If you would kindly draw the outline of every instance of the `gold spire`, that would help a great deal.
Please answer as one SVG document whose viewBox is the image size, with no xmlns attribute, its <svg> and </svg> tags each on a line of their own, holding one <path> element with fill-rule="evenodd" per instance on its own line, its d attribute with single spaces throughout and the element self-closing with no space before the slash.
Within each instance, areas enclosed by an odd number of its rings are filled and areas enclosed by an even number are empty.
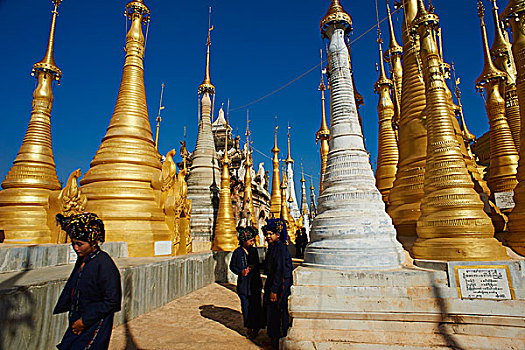
<svg viewBox="0 0 525 350">
<path fill-rule="evenodd" d="M 398 43 L 395 36 L 395 33 L 391 16 L 391 13 L 389 5 L 388 0 L 386 2 L 386 4 L 388 17 L 389 29 L 389 37 L 390 35 L 389 44 L 388 55 L 392 55 L 397 54 L 402 55 L 402 51 L 403 49 Z"/>
<path fill-rule="evenodd" d="M 251 148 L 249 124 L 248 111 L 247 112 L 247 118 L 246 137 L 247 151 L 245 163 L 245 169 L 246 167 L 244 182 L 244 190 L 243 205 L 243 209 L 249 211 L 250 215 L 250 222 L 251 226 L 256 227 L 258 226 L 253 203 L 252 180 L 252 175 L 251 173 L 253 165 L 252 153 Z"/>
<path fill-rule="evenodd" d="M 215 88 L 211 82 L 210 75 L 210 55 L 211 35 L 211 31 L 215 28 L 211 24 L 211 7 L 209 7 L 209 22 L 208 29 L 207 46 L 206 63 L 205 72 L 205 76 L 203 81 L 198 90 L 200 94 L 207 92 L 213 94 L 215 93 Z"/>
<path fill-rule="evenodd" d="M 291 128 L 288 124 L 288 131 L 287 135 L 288 143 L 288 151 L 287 158 L 283 161 L 286 163 L 294 163 L 293 159 L 291 158 L 290 141 L 290 130 Z"/>
<path fill-rule="evenodd" d="M 328 10 L 324 17 L 321 19 L 320 26 L 323 37 L 326 35 L 325 31 L 329 27 L 331 23 L 335 22 L 344 27 L 345 32 L 352 31 L 352 20 L 349 14 L 345 12 L 343 8 L 340 4 L 338 0 L 332 0 Z"/>
<path fill-rule="evenodd" d="M 326 89 L 324 83 L 324 79 L 322 65 L 323 61 L 322 54 L 322 48 L 320 51 L 321 69 L 320 84 L 318 89 L 321 93 L 321 109 L 322 107 L 321 115 L 321 125 L 319 129 L 315 135 L 316 139 L 316 143 L 320 141 L 320 153 L 321 161 L 320 178 L 319 191 L 321 195 L 323 187 L 322 185 L 324 177 L 324 174 L 326 170 L 327 158 L 329 150 L 329 139 L 330 131 L 327 124 L 326 117 L 325 96 L 324 92 Z"/>
<path fill-rule="evenodd" d="M 288 205 L 286 204 L 286 200 L 282 200 L 281 205 L 280 218 L 286 223 L 288 235 L 288 243 L 295 244 L 295 222 L 289 211 Z M 283 175 L 281 184 L 280 189 L 281 187 L 281 197 L 286 198 L 288 180 L 287 179 L 286 173 L 283 169 Z"/>
<path fill-rule="evenodd" d="M 53 103 L 52 83 L 55 79 L 58 83 L 61 76 L 61 71 L 56 65 L 53 57 L 54 37 L 59 0 L 55 0 L 47 50 L 44 58 L 33 66 L 32 75 L 36 75 L 37 85 L 33 93 L 32 112 L 25 136 L 16 158 L 2 185 L 3 189 L 0 193 L 0 230 L 4 230 L 5 238 L 4 243 L 51 243 L 52 234 L 49 223 L 54 223 L 54 213 L 49 212 L 49 197 L 52 191 L 61 189 L 57 176 L 52 148 L 51 127 L 51 114 Z"/>
<path fill-rule="evenodd" d="M 305 181 L 304 176 L 304 172 L 303 165 L 301 162 L 301 174 L 302 176 L 300 182 L 304 183 Z"/>
<path fill-rule="evenodd" d="M 161 175 L 162 166 L 159 154 L 155 147 L 148 114 L 144 80 L 144 58 L 145 40 L 141 26 L 149 22 L 149 8 L 141 1 L 131 1 L 126 6 L 126 16 L 132 23 L 126 36 L 125 59 L 120 87 L 113 114 L 105 135 L 87 173 L 81 181 L 82 188 L 88 198 L 87 210 L 98 214 L 104 221 L 107 241 L 124 241 L 128 243 L 130 256 L 155 256 L 155 241 L 170 241 L 171 234 L 165 220 L 165 216 L 156 198 L 160 196 L 161 189 L 153 186 Z"/>
<path fill-rule="evenodd" d="M 462 154 L 450 115 L 450 103 L 446 91 L 443 73 L 440 69 L 441 61 L 435 40 L 435 30 L 438 24 L 438 17 L 426 11 L 422 0 L 418 0 L 418 14 L 413 23 L 420 39 L 422 70 L 426 89 L 427 109 L 427 129 L 428 133 L 427 150 L 427 159 L 425 167 L 424 198 L 421 202 L 421 216 L 417 223 L 417 239 L 412 248 L 413 256 L 420 259 L 441 260 L 496 260 L 508 258 L 502 245 L 493 237 L 494 231 L 491 220 L 483 210 L 484 205 L 476 191 Z"/>
<path fill-rule="evenodd" d="M 506 77 L 506 73 L 499 70 L 493 65 L 489 50 L 488 42 L 485 24 L 483 19 L 484 11 L 483 4 L 478 0 L 478 14 L 480 18 L 484 57 L 484 68 L 482 73 L 476 81 L 476 87 L 479 91 L 484 88 L 486 93 L 486 108 L 490 126 L 490 164 L 488 182 L 490 188 L 493 193 L 506 192 L 512 192 L 517 184 L 516 174 L 518 163 L 518 153 L 515 147 L 507 120 L 505 117 L 505 101 L 501 95 L 500 90 L 500 86 Z"/>
<path fill-rule="evenodd" d="M 490 50 L 490 53 L 495 56 L 498 56 L 502 54 L 506 54 L 510 49 L 510 44 L 505 36 L 498 17 L 498 8 L 496 0 L 491 0 L 493 5 L 492 11 L 495 31 L 494 41 Z"/>
<path fill-rule="evenodd" d="M 277 146 L 277 135 L 278 125 L 275 128 L 275 141 L 274 146 L 272 150 L 273 156 L 272 163 L 273 167 L 272 188 L 271 193 L 270 214 L 275 218 L 280 218 L 282 196 L 281 196 L 279 167 L 280 163 L 279 161 L 278 154 L 280 150 Z"/>
<path fill-rule="evenodd" d="M 376 172 L 376 185 L 382 195 L 383 201 L 388 205 L 388 196 L 392 188 L 396 173 L 399 155 L 392 120 L 395 113 L 394 106 L 390 96 L 390 91 L 393 85 L 392 81 L 386 77 L 383 60 L 382 41 L 378 22 L 378 37 L 377 41 L 379 48 L 379 76 L 377 81 L 374 86 L 374 90 L 378 94 L 379 98 L 377 109 L 379 122 L 378 149 Z"/>
<path fill-rule="evenodd" d="M 155 143 L 155 147 L 157 150 L 158 152 L 158 143 L 159 133 L 161 118 L 161 111 L 166 107 L 162 106 L 163 93 L 164 87 L 164 83 L 162 83 L 161 86 L 161 93 L 159 107 L 158 115 L 156 119 L 157 123 L 156 128 Z"/>
<path fill-rule="evenodd" d="M 222 168 L 220 193 L 219 200 L 219 207 L 218 211 L 212 250 L 217 251 L 231 251 L 235 250 L 238 244 L 230 190 L 230 184 L 229 167 L 230 161 L 228 155 L 228 127 L 227 129 Z"/>
<path fill-rule="evenodd" d="M 489 81 L 494 79 L 499 80 L 504 80 L 506 74 L 495 67 L 492 61 L 490 54 L 487 36 L 486 29 L 484 21 L 484 8 L 480 0 L 478 0 L 478 16 L 480 17 L 481 25 L 482 41 L 484 57 L 484 67 L 480 75 L 476 81 L 476 86 L 481 87 L 485 83 Z"/>
<path fill-rule="evenodd" d="M 392 119 L 393 126 L 396 133 L 396 141 L 398 137 L 397 133 L 401 112 L 401 101 L 402 83 L 403 71 L 402 64 L 403 48 L 397 42 L 391 16 L 390 8 L 387 0 L 386 3 L 389 22 L 389 28 L 390 40 L 389 47 L 385 54 L 385 61 L 390 63 L 391 71 L 391 78 L 393 82 L 392 91 L 392 95 L 395 109 L 395 113 Z"/>
<path fill-rule="evenodd" d="M 62 75 L 61 71 L 56 65 L 54 58 L 54 37 L 56 25 L 56 19 L 58 15 L 57 9 L 60 4 L 62 0 L 53 0 L 54 6 L 51 28 L 50 30 L 48 44 L 46 52 L 42 60 L 38 62 L 33 65 L 32 75 L 34 75 L 39 71 L 45 71 L 49 72 L 54 76 L 53 78 L 59 83 Z"/>
</svg>

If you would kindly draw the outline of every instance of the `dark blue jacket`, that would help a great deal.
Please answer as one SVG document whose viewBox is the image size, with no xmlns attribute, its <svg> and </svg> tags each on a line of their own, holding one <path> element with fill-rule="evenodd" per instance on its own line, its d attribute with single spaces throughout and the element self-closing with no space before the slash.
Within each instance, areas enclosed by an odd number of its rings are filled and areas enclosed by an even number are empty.
<svg viewBox="0 0 525 350">
<path fill-rule="evenodd" d="M 270 245 L 269 245 L 266 257 L 266 273 L 267 277 L 264 288 L 265 292 L 265 296 L 272 292 L 280 295 L 284 292 L 285 295 L 289 295 L 290 291 L 290 286 L 293 284 L 292 279 L 292 262 L 290 254 L 286 245 L 281 241 L 280 240 Z"/>
<path fill-rule="evenodd" d="M 118 269 L 109 255 L 105 252 L 99 249 L 84 259 L 85 264 L 82 268 L 82 260 L 77 260 L 73 270 L 58 300 L 53 313 L 56 314 L 66 312 L 71 312 L 70 317 L 71 323 L 81 317 L 86 329 L 96 322 L 120 310 L 121 308 L 121 297 L 122 293 L 121 289 L 120 274 Z"/>
<path fill-rule="evenodd" d="M 262 288 L 262 281 L 260 276 L 259 259 L 258 253 L 256 248 L 252 247 L 248 250 L 248 255 L 242 247 L 238 247 L 233 253 L 230 263 L 230 270 L 238 276 L 237 283 L 237 294 L 248 296 L 251 295 L 260 295 Z M 242 276 L 242 270 L 251 265 L 254 268 L 249 272 L 247 276 Z"/>
</svg>

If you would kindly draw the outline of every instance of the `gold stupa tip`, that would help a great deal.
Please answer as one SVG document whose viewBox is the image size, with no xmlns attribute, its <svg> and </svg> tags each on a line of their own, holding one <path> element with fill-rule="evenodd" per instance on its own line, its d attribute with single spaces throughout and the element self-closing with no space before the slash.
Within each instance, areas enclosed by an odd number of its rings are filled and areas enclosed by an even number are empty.
<svg viewBox="0 0 525 350">
<path fill-rule="evenodd" d="M 495 0 L 492 0 L 493 8 L 492 10 L 493 14 L 493 18 L 495 30 L 495 34 L 493 43 L 490 51 L 493 56 L 499 56 L 506 55 L 508 47 L 508 43 L 504 35 L 498 19 L 498 7 Z"/>
<path fill-rule="evenodd" d="M 350 15 L 344 11 L 343 7 L 340 5 L 339 0 L 332 0 L 328 10 L 324 17 L 320 20 L 320 27 L 323 37 L 327 28 L 332 24 L 338 24 L 344 26 L 345 32 L 352 31 L 352 20 Z"/>
<path fill-rule="evenodd" d="M 275 129 L 275 139 L 274 146 L 271 151 L 273 153 L 279 153 L 280 151 L 280 150 L 277 145 L 277 134 L 278 126 L 276 126 Z"/>
<path fill-rule="evenodd" d="M 484 20 L 484 7 L 481 1 L 482 0 L 478 0 L 478 15 L 480 19 L 481 25 L 482 42 L 484 55 L 484 65 L 483 70 L 479 77 L 476 80 L 475 85 L 477 89 L 481 89 L 483 85 L 491 80 L 500 79 L 505 79 L 507 74 L 497 69 L 494 65 L 491 58 L 488 44 L 488 40 Z"/>
<path fill-rule="evenodd" d="M 56 19 L 58 14 L 57 10 L 62 0 L 53 0 L 54 6 L 52 21 L 51 26 L 48 43 L 47 49 L 43 59 L 33 65 L 33 68 L 31 73 L 34 77 L 39 71 L 48 72 L 53 75 L 55 80 L 59 83 L 62 75 L 61 70 L 57 66 L 55 62 L 53 53 L 54 49 L 54 40 L 56 24 Z"/>
<path fill-rule="evenodd" d="M 393 85 L 392 80 L 388 79 L 386 75 L 383 60 L 382 44 L 382 40 L 380 34 L 379 27 L 378 30 L 378 37 L 377 41 L 379 49 L 379 74 L 378 79 L 374 85 L 374 90 L 377 94 L 379 91 L 380 87 L 385 86 L 385 85 L 390 87 Z"/>
<path fill-rule="evenodd" d="M 300 182 L 304 182 L 303 183 L 305 182 L 304 176 L 304 172 L 303 165 L 301 162 L 301 174 L 302 176 Z"/>
<path fill-rule="evenodd" d="M 387 59 L 393 55 L 399 55 L 401 56 L 403 52 L 403 48 L 399 45 L 396 39 L 395 34 L 394 28 L 392 20 L 390 8 L 387 0 L 386 3 L 388 17 L 389 23 L 389 31 L 390 37 L 389 44 L 389 48 L 387 51 Z"/>
</svg>

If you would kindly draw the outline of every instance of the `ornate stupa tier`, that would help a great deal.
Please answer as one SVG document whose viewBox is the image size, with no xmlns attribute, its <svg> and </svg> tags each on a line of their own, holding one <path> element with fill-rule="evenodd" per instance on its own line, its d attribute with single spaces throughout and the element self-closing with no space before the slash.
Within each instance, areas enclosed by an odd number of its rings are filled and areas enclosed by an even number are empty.
<svg viewBox="0 0 525 350">
<path fill-rule="evenodd" d="M 272 147 L 273 158 L 272 162 L 273 168 L 272 185 L 271 194 L 270 211 L 270 215 L 275 218 L 279 218 L 281 211 L 281 202 L 282 200 L 286 201 L 286 198 L 281 198 L 280 179 L 280 175 L 279 168 L 280 162 L 278 156 L 280 150 L 277 145 L 277 132 L 278 126 L 275 129 L 275 141 L 273 149 Z"/>
<path fill-rule="evenodd" d="M 233 211 L 230 187 L 230 183 L 229 166 L 230 162 L 227 151 L 227 141 L 225 144 L 225 150 L 222 167 L 221 182 L 221 186 L 219 198 L 219 206 L 215 228 L 212 250 L 217 251 L 234 251 L 238 246 L 235 221 Z"/>
<path fill-rule="evenodd" d="M 125 60 L 120 88 L 112 118 L 106 133 L 88 171 L 81 182 L 89 201 L 87 209 L 97 214 L 103 219 L 106 229 L 106 240 L 111 241 L 127 241 L 131 256 L 149 256 L 171 254 L 163 249 L 156 251 L 156 242 L 162 242 L 166 246 L 170 236 L 164 214 L 159 205 L 158 200 L 160 189 L 153 188 L 152 181 L 161 176 L 161 161 L 153 140 L 147 109 L 144 81 L 143 61 L 145 45 L 145 41 L 142 30 L 142 24 L 149 22 L 149 10 L 142 1 L 132 1 L 127 4 L 126 13 L 131 25 L 126 37 Z"/>
<path fill-rule="evenodd" d="M 425 124 L 426 113 L 425 108 L 426 104 L 425 89 L 422 79 L 417 54 L 419 44 L 410 38 L 408 31 L 417 11 L 416 0 L 404 0 L 403 40 L 403 68 L 401 102 L 401 112 L 398 129 L 398 138 L 399 160 L 396 178 L 389 196 L 389 206 L 387 210 L 393 221 L 399 236 L 416 236 L 416 222 L 421 214 L 420 209 L 421 200 L 423 196 L 423 188 L 426 154 L 427 134 Z"/>
<path fill-rule="evenodd" d="M 211 102 L 209 93 L 205 92 L 202 96 L 201 103 L 201 116 L 199 124 L 199 130 L 195 150 L 192 154 L 192 163 L 188 180 L 188 198 L 192 200 L 193 209 L 191 223 L 191 230 L 194 241 L 194 251 L 199 251 L 206 250 L 210 248 L 212 233 L 214 230 L 219 203 L 219 187 L 220 175 L 215 147 L 211 125 Z"/>
<path fill-rule="evenodd" d="M 386 213 L 380 193 L 375 186 L 375 181 L 365 148 L 356 108 L 351 74 L 344 36 L 349 23 L 341 23 L 339 19 L 346 18 L 342 13 L 329 22 L 323 17 L 323 32 L 330 40 L 328 51 L 330 75 L 331 124 L 330 143 L 323 191 L 318 200 L 318 213 L 313 223 L 311 234 L 311 242 L 305 250 L 305 265 L 316 267 L 336 269 L 386 269 L 399 267 L 404 258 L 404 251 L 395 238 L 395 231 L 390 218 Z M 332 0 L 331 9 L 337 2 Z"/>
<path fill-rule="evenodd" d="M 518 155 L 507 120 L 505 116 L 505 101 L 500 92 L 500 87 L 507 78 L 508 74 L 496 68 L 492 61 L 489 50 L 486 30 L 483 16 L 484 10 L 481 1 L 478 1 L 478 12 L 481 22 L 482 41 L 484 52 L 484 67 L 482 72 L 476 83 L 477 89 L 485 89 L 486 97 L 486 108 L 490 126 L 490 163 L 488 183 L 492 193 L 507 193 L 512 192 L 517 184 L 517 180 L 516 175 L 518 163 Z"/>
<path fill-rule="evenodd" d="M 416 258 L 434 260 L 499 260 L 508 258 L 504 247 L 493 237 L 494 231 L 491 220 L 482 209 L 484 205 L 476 191 L 462 154 L 450 116 L 450 102 L 446 92 L 443 74 L 441 70 L 441 60 L 435 40 L 435 31 L 438 23 L 437 16 L 426 11 L 422 0 L 418 0 L 418 12 L 414 24 L 414 30 L 419 34 L 421 59 L 427 99 L 427 122 L 428 138 L 424 193 L 424 197 L 421 204 L 421 215 L 417 224 L 418 238 L 411 249 Z"/>
<path fill-rule="evenodd" d="M 294 178 L 293 164 L 294 162 L 291 156 L 290 141 L 290 129 L 288 129 L 288 155 L 286 159 L 285 159 L 287 179 L 288 179 L 287 184 L 286 196 L 290 213 L 294 220 L 298 220 L 302 214 L 299 209 L 295 191 Z"/>
<path fill-rule="evenodd" d="M 17 156 L 11 168 L 2 184 L 3 189 L 0 193 L 0 230 L 4 231 L 5 236 L 4 243 L 50 243 L 52 239 L 52 233 L 49 227 L 54 227 L 54 219 L 48 211 L 49 207 L 49 197 L 52 191 L 60 189 L 52 148 L 51 131 L 51 114 L 53 103 L 52 82 L 60 80 L 61 72 L 56 65 L 53 57 L 54 43 L 54 37 L 59 0 L 55 0 L 52 21 L 47 50 L 44 58 L 33 66 L 32 74 L 36 76 L 37 84 L 33 94 L 33 99 L 31 116 L 25 136 Z"/>
<path fill-rule="evenodd" d="M 516 83 L 521 119 L 521 124 L 525 126 L 525 34 L 522 27 L 525 20 L 525 0 L 510 0 L 507 6 L 500 16 L 503 19 L 508 18 L 512 28 L 513 38 L 512 50 L 517 70 L 517 78 Z M 520 147 L 519 153 L 520 157 L 518 165 L 517 175 L 518 183 L 514 191 L 514 198 L 515 206 L 509 216 L 508 228 L 508 232 L 504 237 L 506 244 L 520 254 L 525 256 L 525 147 Z M 525 136 L 525 129 L 523 127 L 520 133 L 522 141 Z"/>
</svg>

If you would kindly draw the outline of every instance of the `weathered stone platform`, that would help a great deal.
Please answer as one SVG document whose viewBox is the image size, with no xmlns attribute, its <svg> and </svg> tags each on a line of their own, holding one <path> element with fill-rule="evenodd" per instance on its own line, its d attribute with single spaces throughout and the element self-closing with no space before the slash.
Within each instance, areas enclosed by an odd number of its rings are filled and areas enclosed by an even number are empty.
<svg viewBox="0 0 525 350">
<path fill-rule="evenodd" d="M 460 299 L 456 288 L 450 287 L 446 271 L 408 267 L 387 271 L 338 271 L 300 267 L 295 270 L 290 305 L 290 313 L 293 318 L 293 326 L 281 344 L 283 349 L 425 349 L 525 349 L 525 296 L 522 265 L 518 263 L 514 281 L 515 300 Z"/>
<path fill-rule="evenodd" d="M 67 327 L 67 314 L 52 315 L 53 308 L 64 285 L 72 270 L 73 265 L 60 265 L 61 260 L 50 260 L 58 263 L 50 266 L 13 272 L 0 273 L 0 349 L 25 349 L 30 350 L 55 349 Z M 122 311 L 115 315 L 115 326 L 124 323 L 140 315 L 160 307 L 177 298 L 215 282 L 215 263 L 211 252 L 204 252 L 175 257 L 141 258 L 114 258 L 120 270 L 123 290 Z M 23 267 L 34 266 L 28 263 L 21 263 Z"/>
</svg>

